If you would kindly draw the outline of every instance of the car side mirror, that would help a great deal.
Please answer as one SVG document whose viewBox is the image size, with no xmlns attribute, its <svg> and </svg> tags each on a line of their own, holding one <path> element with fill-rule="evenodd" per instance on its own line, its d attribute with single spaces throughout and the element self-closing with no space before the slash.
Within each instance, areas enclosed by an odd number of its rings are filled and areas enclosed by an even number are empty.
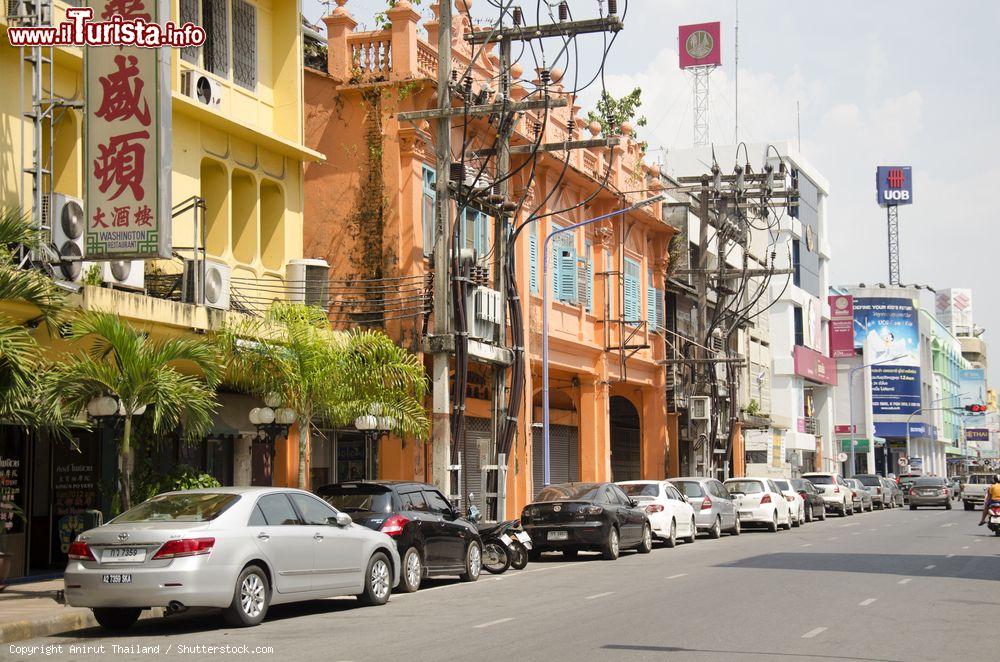
<svg viewBox="0 0 1000 662">
<path fill-rule="evenodd" d="M 634 508 L 638 507 L 639 503 L 637 500 L 633 499 L 629 499 L 630 506 Z"/>
<path fill-rule="evenodd" d="M 327 523 L 332 526 L 345 527 L 349 526 L 353 521 L 349 515 L 345 513 L 337 513 L 337 515 L 328 518 Z"/>
</svg>

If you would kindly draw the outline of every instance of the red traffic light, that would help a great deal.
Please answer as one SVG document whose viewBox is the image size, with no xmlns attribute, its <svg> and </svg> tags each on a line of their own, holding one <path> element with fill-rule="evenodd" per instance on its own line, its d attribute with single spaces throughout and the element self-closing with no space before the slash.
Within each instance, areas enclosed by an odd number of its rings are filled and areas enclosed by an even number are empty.
<svg viewBox="0 0 1000 662">
<path fill-rule="evenodd" d="M 964 407 L 967 412 L 975 414 L 984 414 L 986 411 L 986 406 L 982 404 L 973 404 L 971 405 L 967 405 Z"/>
</svg>

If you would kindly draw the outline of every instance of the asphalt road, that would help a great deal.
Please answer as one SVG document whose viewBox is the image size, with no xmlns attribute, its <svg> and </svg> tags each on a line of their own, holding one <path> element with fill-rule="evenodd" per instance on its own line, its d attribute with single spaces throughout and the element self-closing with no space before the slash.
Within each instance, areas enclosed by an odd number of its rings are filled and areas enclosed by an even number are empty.
<svg viewBox="0 0 1000 662">
<path fill-rule="evenodd" d="M 558 556 L 500 576 L 485 575 L 474 584 L 436 579 L 415 595 L 397 595 L 383 608 L 360 608 L 352 598 L 275 607 L 262 625 L 249 629 L 227 629 L 214 613 L 190 614 L 141 622 L 125 637 L 106 638 L 100 630 L 87 630 L 16 644 L 20 646 L 63 646 L 47 657 L 60 660 L 148 660 L 153 655 L 198 659 L 369 660 L 447 661 L 484 660 L 718 660 L 757 661 L 792 660 L 976 661 L 996 658 L 996 631 L 986 625 L 1000 618 L 1000 539 L 976 526 L 979 514 L 966 512 L 957 510 L 896 510 L 836 518 L 780 533 L 753 532 L 654 550 L 649 556 L 627 553 L 613 563 L 586 554 L 568 563 Z M 17 660 L 43 657 L 39 648 L 32 657 L 3 647 L 0 658 Z M 252 650 L 246 656 L 197 646 L 245 646 Z M 90 653 L 70 652 L 70 646 L 91 646 Z M 274 652 L 252 652 L 257 647 L 270 647 Z"/>
</svg>

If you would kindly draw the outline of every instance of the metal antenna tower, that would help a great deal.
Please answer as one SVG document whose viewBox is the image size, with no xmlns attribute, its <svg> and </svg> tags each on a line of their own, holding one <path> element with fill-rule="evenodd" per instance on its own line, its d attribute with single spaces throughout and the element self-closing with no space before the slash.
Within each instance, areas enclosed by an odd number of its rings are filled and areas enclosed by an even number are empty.
<svg viewBox="0 0 1000 662">
<path fill-rule="evenodd" d="M 710 144 L 709 129 L 709 77 L 712 71 L 716 68 L 714 64 L 689 68 L 693 75 L 694 103 L 694 146 Z"/>
<path fill-rule="evenodd" d="M 889 285 L 899 285 L 900 281 L 900 259 L 899 240 L 898 217 L 898 205 L 888 205 L 887 210 L 888 240 L 889 274 Z"/>
</svg>

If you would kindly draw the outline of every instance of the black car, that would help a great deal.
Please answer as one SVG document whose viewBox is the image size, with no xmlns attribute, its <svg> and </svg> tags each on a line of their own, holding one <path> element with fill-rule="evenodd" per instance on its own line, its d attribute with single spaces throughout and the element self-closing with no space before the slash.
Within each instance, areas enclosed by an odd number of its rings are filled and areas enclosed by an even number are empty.
<svg viewBox="0 0 1000 662">
<path fill-rule="evenodd" d="M 803 499 L 805 503 L 806 514 L 806 521 L 811 522 L 817 519 L 822 521 L 826 519 L 826 514 L 825 501 L 811 482 L 804 479 L 792 479 L 791 483 L 793 487 Z"/>
<path fill-rule="evenodd" d="M 463 517 L 435 487 L 423 483 L 384 481 L 365 481 L 325 485 L 315 490 L 316 494 L 340 511 L 350 515 L 354 522 L 385 533 L 396 540 L 402 567 L 399 590 L 403 592 L 417 591 L 424 577 L 457 574 L 465 581 L 477 581 L 482 567 L 482 544 L 476 525 Z"/>
<path fill-rule="evenodd" d="M 533 548 L 530 555 L 536 561 L 542 552 L 559 550 L 567 557 L 575 557 L 580 550 L 600 551 L 605 559 L 612 560 L 617 559 L 621 548 L 635 548 L 641 553 L 649 553 L 653 546 L 651 527 L 646 513 L 614 483 L 565 483 L 546 486 L 541 491 L 533 502 L 524 508 L 521 519 L 522 527 L 531 536 Z"/>
</svg>

